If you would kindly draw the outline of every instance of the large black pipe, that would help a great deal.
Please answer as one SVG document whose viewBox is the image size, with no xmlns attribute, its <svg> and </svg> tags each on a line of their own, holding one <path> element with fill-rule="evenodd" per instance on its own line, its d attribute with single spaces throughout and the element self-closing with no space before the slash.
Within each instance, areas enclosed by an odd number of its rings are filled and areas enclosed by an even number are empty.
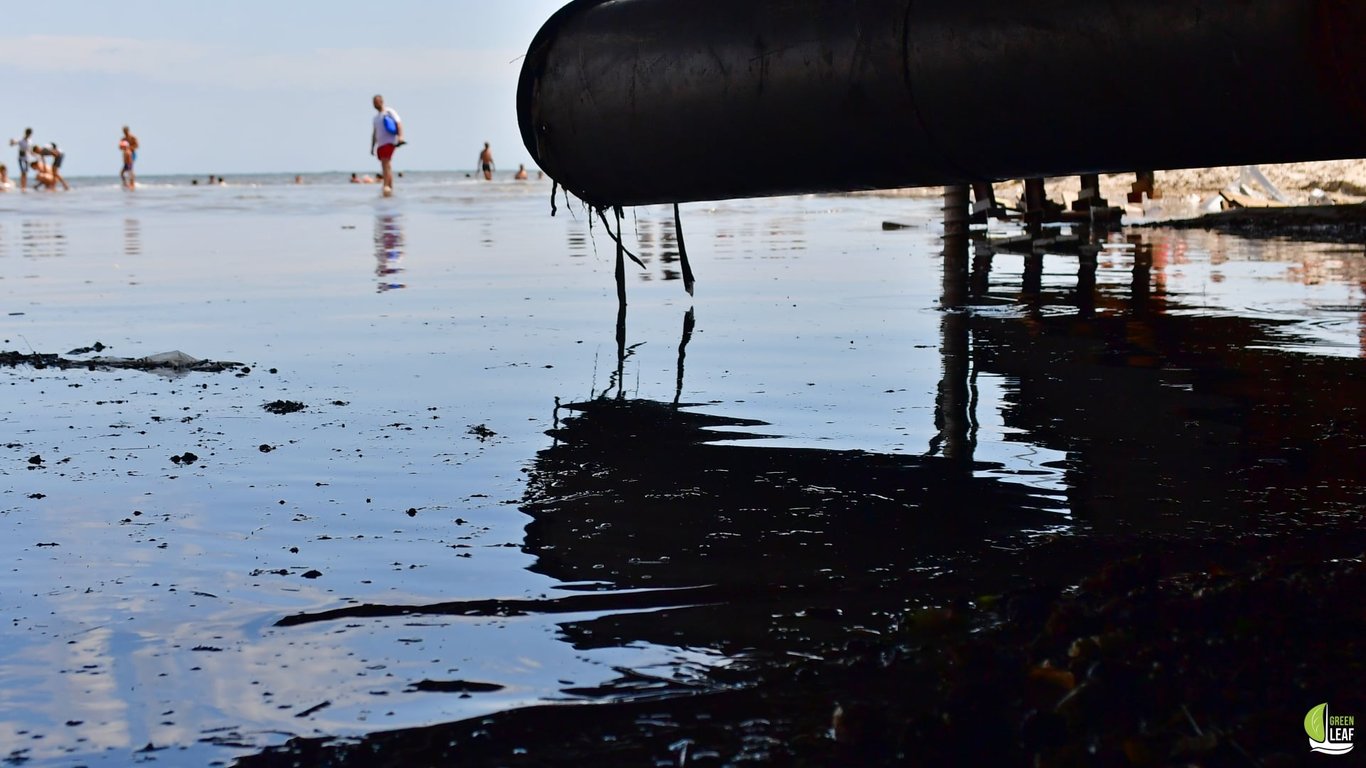
<svg viewBox="0 0 1366 768">
<path fill-rule="evenodd" d="M 540 167 L 569 190 L 594 205 L 629 205 L 814 192 L 935 185 L 1071 174 L 1366 157 L 1366 3 L 1361 0 L 1026 0 L 987 3 L 956 0 L 574 0 L 549 19 L 530 46 L 519 84 L 518 111 L 523 140 Z"/>
</svg>

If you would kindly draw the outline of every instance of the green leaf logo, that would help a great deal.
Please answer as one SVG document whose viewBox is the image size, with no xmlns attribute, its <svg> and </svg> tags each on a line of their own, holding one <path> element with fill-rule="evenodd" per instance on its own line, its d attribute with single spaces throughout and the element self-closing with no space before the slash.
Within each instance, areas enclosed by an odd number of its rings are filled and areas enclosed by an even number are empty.
<svg viewBox="0 0 1366 768">
<path fill-rule="evenodd" d="M 1311 709 L 1306 715 L 1304 721 L 1305 730 L 1310 739 L 1316 742 L 1324 742 L 1326 733 L 1325 720 L 1325 715 L 1327 704 L 1326 702 Z"/>
</svg>

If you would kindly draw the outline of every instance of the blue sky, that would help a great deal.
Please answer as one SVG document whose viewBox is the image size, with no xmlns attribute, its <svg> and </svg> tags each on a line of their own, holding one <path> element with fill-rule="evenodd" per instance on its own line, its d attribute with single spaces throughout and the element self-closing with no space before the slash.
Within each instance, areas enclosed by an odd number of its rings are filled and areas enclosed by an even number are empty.
<svg viewBox="0 0 1366 768">
<path fill-rule="evenodd" d="M 69 176 L 117 174 L 119 129 L 127 123 L 140 140 L 138 174 L 369 171 L 377 164 L 368 153 L 372 94 L 381 92 L 404 120 L 407 145 L 397 155 L 398 167 L 411 170 L 472 169 L 484 141 L 491 142 L 500 169 L 531 162 L 517 129 L 514 94 L 523 54 L 537 30 L 566 0 L 273 0 L 118 0 L 46 0 L 23 7 L 33 14 L 26 22 L 7 12 L 0 43 L 0 137 L 17 138 L 28 125 L 40 142 L 56 141 L 69 154 L 62 170 Z M 0 145 L 0 159 L 14 171 L 13 149 Z"/>
</svg>

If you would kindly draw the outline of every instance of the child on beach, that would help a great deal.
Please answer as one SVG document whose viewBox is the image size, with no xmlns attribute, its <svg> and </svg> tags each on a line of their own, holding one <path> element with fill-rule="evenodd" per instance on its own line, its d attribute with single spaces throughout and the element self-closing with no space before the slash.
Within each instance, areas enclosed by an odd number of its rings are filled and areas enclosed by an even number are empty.
<svg viewBox="0 0 1366 768">
<path fill-rule="evenodd" d="M 4 164 L 0 164 L 0 191 L 6 191 L 13 186 L 11 181 L 9 180 L 7 167 Z"/>
</svg>

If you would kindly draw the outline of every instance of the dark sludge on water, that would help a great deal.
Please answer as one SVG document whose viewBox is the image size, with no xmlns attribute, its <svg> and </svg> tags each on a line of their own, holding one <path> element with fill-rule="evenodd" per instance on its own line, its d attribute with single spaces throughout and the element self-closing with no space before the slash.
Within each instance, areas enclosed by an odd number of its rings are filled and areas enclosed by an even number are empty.
<svg viewBox="0 0 1366 768">
<path fill-rule="evenodd" d="M 1318 695 L 1349 704 L 1366 641 L 1362 615 L 1341 609 L 1341 598 L 1366 588 L 1366 532 L 1354 523 L 1366 490 L 1349 479 L 1366 439 L 1366 418 L 1355 403 L 1366 382 L 1354 359 L 1294 355 L 1275 349 L 1276 322 L 1150 310 L 1163 298 L 1141 290 L 1117 311 L 1015 317 L 990 313 L 945 315 L 945 344 L 969 333 L 973 369 L 1009 377 L 1018 390 L 1005 422 L 1065 455 L 1066 491 L 1009 479 L 993 463 L 933 448 L 919 456 L 775 446 L 763 421 L 707 413 L 708 407 L 609 395 L 556 407 L 550 445 L 535 455 L 521 502 L 532 569 L 561 583 L 566 597 L 353 607 L 283 618 L 280 626 L 377 616 L 563 616 L 558 632 L 576 649 L 646 646 L 707 649 L 726 663 L 681 665 L 661 672 L 621 668 L 606 682 L 562 689 L 563 701 L 432 726 L 368 734 L 355 742 L 300 738 L 241 763 L 370 765 L 387 755 L 478 765 L 800 764 L 819 765 L 1085 765 L 1099 755 L 1131 765 L 1244 765 L 1248 755 L 1284 758 L 1281 731 L 1303 719 L 1299 699 Z"/>
</svg>

